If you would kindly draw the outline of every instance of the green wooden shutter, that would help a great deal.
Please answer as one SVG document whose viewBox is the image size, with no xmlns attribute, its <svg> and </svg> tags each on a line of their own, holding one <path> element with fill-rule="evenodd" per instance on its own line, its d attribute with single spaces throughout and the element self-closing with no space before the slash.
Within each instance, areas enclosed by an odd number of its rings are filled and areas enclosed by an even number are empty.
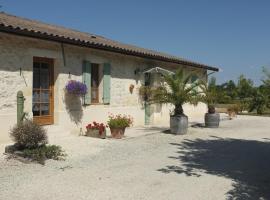
<svg viewBox="0 0 270 200">
<path fill-rule="evenodd" d="M 110 102 L 110 95 L 111 79 L 111 67 L 110 63 L 104 63 L 103 70 L 103 103 L 105 104 L 109 104 Z"/>
<path fill-rule="evenodd" d="M 87 88 L 87 93 L 84 97 L 84 104 L 87 105 L 91 104 L 91 62 L 87 61 L 83 61 L 83 70 L 82 68 L 83 76 L 83 83 L 86 84 Z"/>
</svg>

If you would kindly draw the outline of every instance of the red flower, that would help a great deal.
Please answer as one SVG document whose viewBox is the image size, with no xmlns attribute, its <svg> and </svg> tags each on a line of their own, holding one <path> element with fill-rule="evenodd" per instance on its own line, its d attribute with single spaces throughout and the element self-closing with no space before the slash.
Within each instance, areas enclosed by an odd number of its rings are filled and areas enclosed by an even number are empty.
<svg viewBox="0 0 270 200">
<path fill-rule="evenodd" d="M 88 130 L 90 129 L 94 130 L 98 130 L 100 135 L 105 131 L 105 125 L 102 123 L 98 123 L 95 121 L 94 120 L 93 125 L 91 123 L 86 126 L 87 131 Z"/>
</svg>

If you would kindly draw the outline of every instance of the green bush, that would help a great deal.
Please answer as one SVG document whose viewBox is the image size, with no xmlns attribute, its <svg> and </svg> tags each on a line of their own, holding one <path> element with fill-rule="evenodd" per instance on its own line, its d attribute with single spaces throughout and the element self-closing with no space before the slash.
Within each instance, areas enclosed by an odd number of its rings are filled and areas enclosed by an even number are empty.
<svg viewBox="0 0 270 200">
<path fill-rule="evenodd" d="M 40 145 L 44 145 L 47 144 L 48 140 L 47 138 L 47 134 L 46 130 L 42 127 L 34 123 L 34 122 L 30 120 L 26 120 L 21 123 L 17 124 L 11 129 L 10 134 L 11 137 L 14 142 L 23 149 L 24 148 L 36 148 L 40 146 Z"/>
<path fill-rule="evenodd" d="M 42 164 L 45 164 L 45 160 L 49 159 L 58 160 L 64 159 L 66 156 L 65 152 L 64 152 L 60 146 L 54 145 L 44 145 L 36 148 L 30 149 L 24 149 L 22 152 L 23 156 L 27 158 L 29 158 L 38 162 Z"/>
</svg>

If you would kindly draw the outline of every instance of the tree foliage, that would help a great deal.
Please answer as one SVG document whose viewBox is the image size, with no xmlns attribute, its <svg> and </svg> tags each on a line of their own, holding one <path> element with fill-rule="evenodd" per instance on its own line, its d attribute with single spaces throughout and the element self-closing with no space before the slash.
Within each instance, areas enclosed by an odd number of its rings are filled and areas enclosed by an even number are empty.
<svg viewBox="0 0 270 200">
<path fill-rule="evenodd" d="M 263 90 L 263 88 L 259 87 L 256 91 L 256 93 L 251 100 L 249 106 L 249 112 L 256 111 L 258 115 L 259 114 L 263 114 L 267 109 L 270 109 L 270 101 L 269 94 L 265 93 Z"/>
<path fill-rule="evenodd" d="M 190 83 L 191 81 L 192 74 L 185 74 L 183 70 L 179 70 L 174 74 L 172 74 L 164 75 L 164 83 L 162 83 L 160 87 L 154 88 L 146 87 L 142 88 L 141 93 L 147 95 L 146 99 L 148 103 L 170 104 L 174 105 L 174 111 L 173 115 L 181 115 L 184 113 L 183 108 L 183 104 L 188 103 L 195 104 L 198 102 L 197 99 L 197 92 L 195 89 L 199 84 L 198 82 Z"/>
<path fill-rule="evenodd" d="M 210 113 L 214 113 L 215 111 L 215 106 L 217 103 L 219 96 L 216 85 L 216 80 L 213 76 L 208 83 L 205 81 L 201 80 L 199 86 L 200 90 L 199 95 L 199 100 L 207 104 L 208 108 L 208 112 Z"/>
<path fill-rule="evenodd" d="M 255 86 L 252 80 L 247 78 L 243 75 L 239 76 L 237 83 L 232 80 L 230 80 L 225 83 L 216 86 L 216 90 L 218 98 L 217 99 L 217 103 L 222 104 L 239 104 L 241 112 L 244 110 L 252 112 L 256 111 L 259 115 L 263 113 L 270 109 L 269 107 L 270 97 L 270 72 L 267 68 L 263 68 L 264 77 L 260 86 Z M 209 86 L 212 84 L 210 79 Z"/>
</svg>

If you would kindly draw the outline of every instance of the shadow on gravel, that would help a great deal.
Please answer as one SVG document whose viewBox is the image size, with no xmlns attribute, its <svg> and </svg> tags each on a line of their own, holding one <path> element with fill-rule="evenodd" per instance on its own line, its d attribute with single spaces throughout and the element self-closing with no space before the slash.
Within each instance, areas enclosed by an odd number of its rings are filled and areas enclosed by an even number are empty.
<svg viewBox="0 0 270 200">
<path fill-rule="evenodd" d="M 203 123 L 193 123 L 192 122 L 191 127 L 196 128 L 205 128 L 205 124 Z"/>
<path fill-rule="evenodd" d="M 157 127 L 151 126 L 153 127 L 140 127 L 135 129 L 139 131 L 152 132 L 162 132 L 167 130 L 169 128 L 165 127 Z"/>
<path fill-rule="evenodd" d="M 182 164 L 177 166 L 167 166 L 162 169 L 157 170 L 164 173 L 169 173 L 173 172 L 175 173 L 198 177 L 203 176 L 203 173 L 196 173 L 199 171 L 210 174 L 228 178 L 234 180 L 233 189 L 227 193 L 228 199 L 238 199 L 251 200 L 258 199 L 270 199 L 270 141 L 263 142 L 251 140 L 229 139 L 231 138 L 226 139 L 215 137 L 213 139 L 207 140 L 203 140 L 199 139 L 195 140 L 185 140 L 181 143 L 171 143 L 171 145 L 175 146 L 177 149 L 178 156 L 168 158 L 180 160 Z"/>
</svg>

